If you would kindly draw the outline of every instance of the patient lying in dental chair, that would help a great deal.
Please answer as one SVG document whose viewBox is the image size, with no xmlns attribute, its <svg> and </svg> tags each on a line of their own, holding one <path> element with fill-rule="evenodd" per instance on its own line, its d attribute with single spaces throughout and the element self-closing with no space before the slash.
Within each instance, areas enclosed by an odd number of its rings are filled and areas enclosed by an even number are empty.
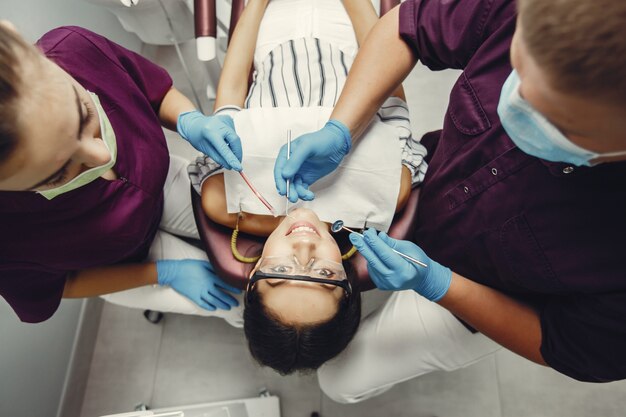
<svg viewBox="0 0 626 417">
<path fill-rule="evenodd" d="M 200 157 L 189 169 L 192 184 L 201 195 L 204 212 L 214 222 L 258 236 L 269 236 L 259 257 L 244 257 L 234 251 L 234 255 L 251 264 L 250 279 L 245 298 L 244 327 L 252 355 L 260 362 L 284 374 L 317 368 L 343 350 L 357 330 L 360 319 L 360 293 L 352 281 L 350 269 L 327 225 L 340 217 L 348 227 L 387 230 L 396 211 L 402 209 L 413 187 L 422 180 L 426 170 L 425 148 L 412 138 L 407 105 L 401 87 L 384 103 L 358 144 L 335 172 L 314 185 L 315 200 L 292 205 L 288 217 L 271 215 L 234 171 L 225 171 L 209 157 Z M 278 150 L 286 143 L 289 130 L 293 138 L 307 132 L 318 130 L 328 119 L 342 88 L 358 48 L 378 18 L 369 0 L 250 0 L 238 23 L 230 43 L 217 93 L 215 114 L 231 115 L 242 142 L 244 172 L 275 209 L 285 214 L 286 202 L 274 189 L 273 166 Z M 247 89 L 249 70 L 254 69 L 252 85 Z"/>
</svg>

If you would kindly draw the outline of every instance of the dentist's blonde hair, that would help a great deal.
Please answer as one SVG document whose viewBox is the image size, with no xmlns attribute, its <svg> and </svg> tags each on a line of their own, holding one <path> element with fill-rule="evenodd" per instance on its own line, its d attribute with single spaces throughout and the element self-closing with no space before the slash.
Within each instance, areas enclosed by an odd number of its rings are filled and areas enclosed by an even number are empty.
<svg viewBox="0 0 626 417">
<path fill-rule="evenodd" d="M 556 89 L 594 100 L 598 100 L 626 108 L 626 33 L 626 0 L 518 0 L 518 9 L 522 32 L 522 39 L 530 54 L 541 68 L 545 70 Z"/>
<path fill-rule="evenodd" d="M 15 149 L 19 139 L 20 126 L 19 101 L 25 94 L 25 64 L 28 57 L 38 58 L 40 55 L 37 50 L 20 36 L 9 22 L 0 21 L 0 163 L 6 160 Z"/>
</svg>

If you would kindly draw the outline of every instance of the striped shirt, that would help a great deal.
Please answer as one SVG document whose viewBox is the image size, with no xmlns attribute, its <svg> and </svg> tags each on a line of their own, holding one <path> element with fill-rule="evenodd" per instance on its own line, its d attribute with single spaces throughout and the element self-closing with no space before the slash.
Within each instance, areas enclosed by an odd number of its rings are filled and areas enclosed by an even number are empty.
<svg viewBox="0 0 626 417">
<path fill-rule="evenodd" d="M 325 40 L 314 38 L 301 38 L 287 41 L 277 46 L 268 53 L 261 65 L 256 66 L 251 87 L 244 104 L 244 108 L 271 107 L 310 107 L 315 106 L 334 107 L 341 93 L 354 58 Z M 397 129 L 402 150 L 402 164 L 410 170 L 412 177 L 412 185 L 416 186 L 423 181 L 428 166 L 424 159 L 428 151 L 413 137 L 411 131 L 409 112 L 406 102 L 396 97 L 390 97 L 383 104 L 375 117 Z M 200 156 L 189 168 L 190 177 L 195 189 L 199 192 L 204 179 L 221 171 L 221 167 L 208 157 Z M 241 110 L 238 106 L 229 105 L 216 110 L 214 114 L 228 115 Z"/>
<path fill-rule="evenodd" d="M 308 107 L 313 106 L 334 107 L 344 85 L 354 58 L 324 40 L 313 38 L 299 38 L 283 43 L 274 48 L 265 58 L 262 64 L 255 69 L 254 78 L 244 105 L 245 108 L 266 107 Z"/>
</svg>

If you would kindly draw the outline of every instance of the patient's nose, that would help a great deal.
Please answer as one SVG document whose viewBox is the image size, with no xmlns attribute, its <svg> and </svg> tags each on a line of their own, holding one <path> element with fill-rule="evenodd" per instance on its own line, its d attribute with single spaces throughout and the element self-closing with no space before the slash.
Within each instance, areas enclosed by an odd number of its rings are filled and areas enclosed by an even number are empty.
<svg viewBox="0 0 626 417">
<path fill-rule="evenodd" d="M 315 243 L 310 241 L 299 241 L 293 244 L 294 255 L 299 265 L 304 266 L 308 266 L 314 257 L 315 251 Z"/>
</svg>

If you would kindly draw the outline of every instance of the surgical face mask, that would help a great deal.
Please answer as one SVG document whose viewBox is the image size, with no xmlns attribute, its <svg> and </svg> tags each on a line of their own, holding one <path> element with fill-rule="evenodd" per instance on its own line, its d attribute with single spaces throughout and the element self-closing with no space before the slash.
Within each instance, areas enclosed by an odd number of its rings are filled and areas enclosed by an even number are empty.
<svg viewBox="0 0 626 417">
<path fill-rule="evenodd" d="M 590 166 L 595 165 L 592 161 L 602 157 L 613 157 L 626 155 L 626 151 L 600 154 L 583 148 L 575 144 L 568 139 L 540 113 L 534 109 L 527 101 L 522 98 L 519 92 L 520 80 L 517 72 L 513 70 L 503 85 L 497 110 L 503 127 L 516 146 L 528 154 L 549 161 L 570 163 L 577 166 Z"/>
<path fill-rule="evenodd" d="M 108 118 L 101 105 L 98 98 L 95 94 L 90 92 L 92 98 L 99 118 L 102 139 L 111 156 L 110 160 L 106 164 L 86 170 L 70 181 L 58 187 L 52 189 L 36 192 L 50 200 L 57 196 L 81 187 L 93 181 L 111 169 L 115 164 L 117 153 L 116 137 Z"/>
</svg>

